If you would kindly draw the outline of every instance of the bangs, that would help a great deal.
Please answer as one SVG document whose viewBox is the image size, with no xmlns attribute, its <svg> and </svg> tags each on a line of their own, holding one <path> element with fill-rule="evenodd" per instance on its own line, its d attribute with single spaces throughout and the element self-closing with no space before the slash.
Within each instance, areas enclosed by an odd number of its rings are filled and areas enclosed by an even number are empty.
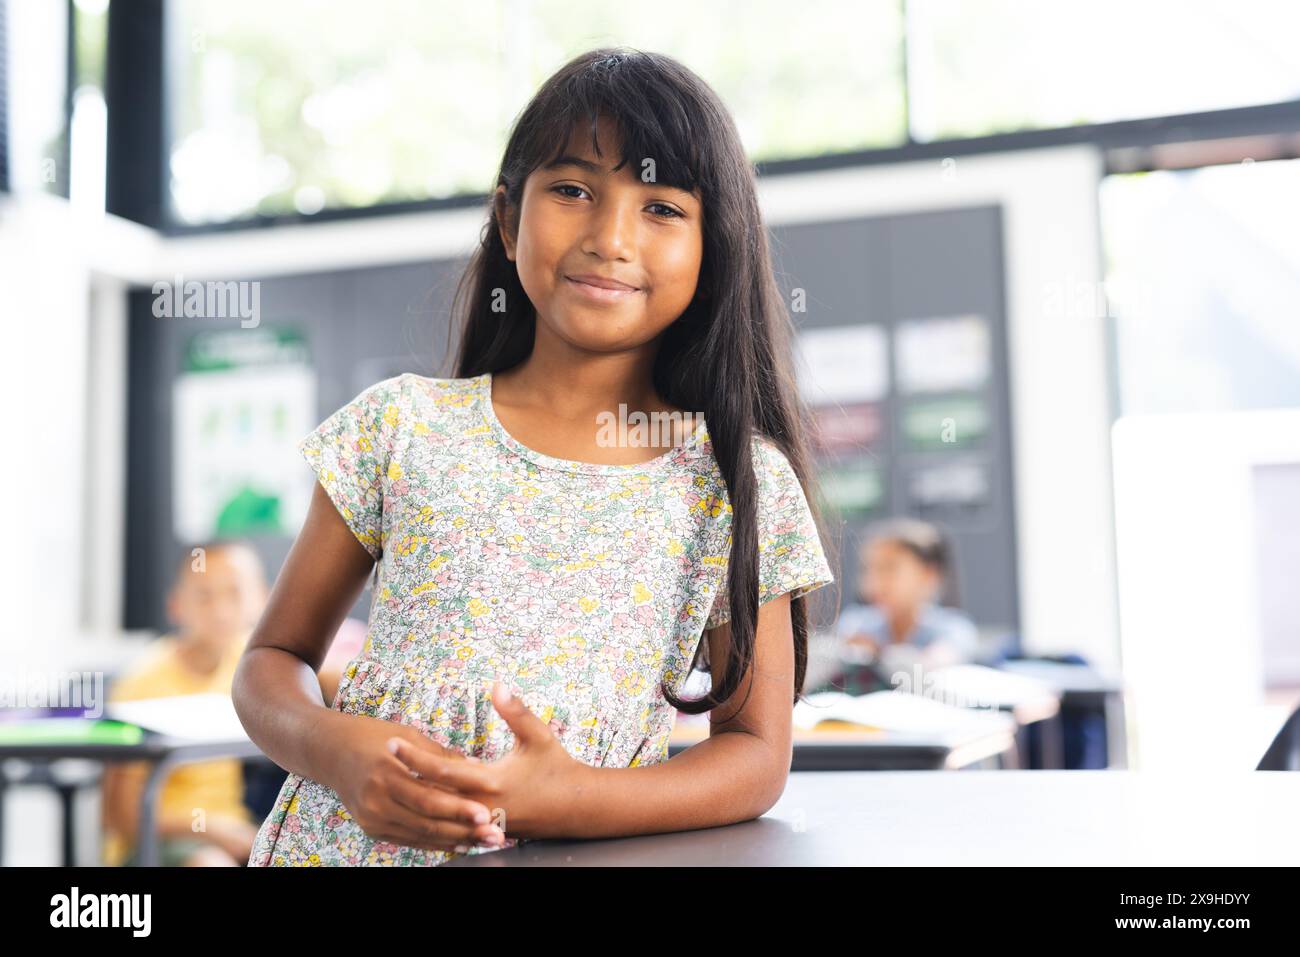
<svg viewBox="0 0 1300 957">
<path fill-rule="evenodd" d="M 624 62 L 617 68 L 601 67 L 608 61 L 598 61 L 588 70 L 574 76 L 550 103 L 554 115 L 540 118 L 539 128 L 551 131 L 545 143 L 539 142 L 531 170 L 559 160 L 574 133 L 590 133 L 592 152 L 601 157 L 597 141 L 598 119 L 608 118 L 621 144 L 616 171 L 630 163 L 637 178 L 643 176 L 645 159 L 653 161 L 653 181 L 689 192 L 704 192 L 712 185 L 706 171 L 719 168 L 721 159 L 705 156 L 700 146 L 715 141 L 703 127 L 705 120 L 697 106 L 678 96 L 676 90 L 661 83 L 652 83 L 630 63 Z"/>
</svg>

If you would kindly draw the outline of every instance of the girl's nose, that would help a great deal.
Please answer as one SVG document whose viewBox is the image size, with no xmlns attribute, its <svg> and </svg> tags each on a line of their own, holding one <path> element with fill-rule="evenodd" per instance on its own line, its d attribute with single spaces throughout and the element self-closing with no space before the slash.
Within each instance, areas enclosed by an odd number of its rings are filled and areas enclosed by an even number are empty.
<svg viewBox="0 0 1300 957">
<path fill-rule="evenodd" d="M 635 251 L 636 207 L 631 203 L 608 201 L 594 208 L 588 222 L 588 231 L 583 246 L 584 251 L 595 253 L 603 259 L 631 259 Z"/>
</svg>

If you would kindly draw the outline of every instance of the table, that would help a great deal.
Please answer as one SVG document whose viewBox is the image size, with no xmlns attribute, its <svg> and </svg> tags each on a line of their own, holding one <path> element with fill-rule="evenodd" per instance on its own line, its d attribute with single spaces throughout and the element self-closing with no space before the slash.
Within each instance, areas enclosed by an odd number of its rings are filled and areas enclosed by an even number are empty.
<svg viewBox="0 0 1300 957">
<path fill-rule="evenodd" d="M 982 730 L 968 728 L 932 734 L 901 733 L 830 722 L 812 730 L 793 729 L 792 770 L 802 772 L 960 769 L 1014 753 L 1016 728 L 1013 722 L 1009 721 L 999 727 L 995 721 Z M 670 757 L 706 739 L 709 734 L 707 721 L 690 721 L 680 715 L 669 740 Z"/>
<path fill-rule="evenodd" d="M 981 708 L 991 705 L 1012 716 L 1020 727 L 1017 737 L 1017 753 L 1028 757 L 1028 726 L 1040 722 L 1042 767 L 1049 769 L 1064 769 L 1064 727 L 1061 717 L 1062 692 L 1041 678 L 970 664 L 958 664 L 939 669 L 928 676 L 930 690 L 941 700 L 967 700 L 981 703 Z"/>
<path fill-rule="evenodd" d="M 158 839 L 155 822 L 159 797 L 166 778 L 178 765 L 222 758 L 259 758 L 263 753 L 248 738 L 198 742 L 145 731 L 143 740 L 135 744 L 60 744 L 47 742 L 27 744 L 0 744 L 0 838 L 3 834 L 3 814 L 4 790 L 10 783 L 5 765 L 7 759 L 17 759 L 49 768 L 54 762 L 70 759 L 91 760 L 106 763 L 146 760 L 154 763 L 143 791 L 139 832 L 139 853 L 142 866 L 156 866 L 158 862 Z M 72 810 L 74 788 L 60 786 L 52 774 L 46 773 L 34 778 L 31 782 L 54 786 L 59 792 L 62 805 L 63 834 L 62 841 L 64 867 L 75 864 L 75 839 Z"/>
<path fill-rule="evenodd" d="M 1123 685 L 1119 678 L 1104 673 L 1088 665 L 1042 659 L 1027 658 L 1023 659 L 1007 659 L 999 664 L 1000 670 L 1036 678 L 1053 686 L 1061 695 L 1061 709 L 1063 713 L 1071 711 L 1101 713 L 1104 722 L 1108 765 L 1112 767 L 1126 767 L 1127 732 L 1123 700 Z"/>
<path fill-rule="evenodd" d="M 989 774 L 940 774 L 899 771 L 827 774 L 792 772 L 778 805 L 758 819 L 721 827 L 607 840 L 530 840 L 511 848 L 484 851 L 453 859 L 443 866 L 983 866 L 1295 866 L 1300 860 L 1300 830 L 1293 825 L 1300 804 L 1300 775 L 1288 772 L 1187 772 L 1174 775 L 1126 770 L 1026 770 Z"/>
</svg>

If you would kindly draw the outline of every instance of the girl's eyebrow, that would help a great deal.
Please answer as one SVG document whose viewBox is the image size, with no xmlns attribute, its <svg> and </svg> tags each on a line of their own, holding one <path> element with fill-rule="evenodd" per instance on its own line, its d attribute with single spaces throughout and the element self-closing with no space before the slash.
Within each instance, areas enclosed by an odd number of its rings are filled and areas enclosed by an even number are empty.
<svg viewBox="0 0 1300 957">
<path fill-rule="evenodd" d="M 608 171 L 596 163 L 582 158 L 566 154 L 551 162 L 544 164 L 540 169 L 548 171 L 554 170 L 561 167 L 570 166 L 576 167 L 596 175 L 606 175 Z M 658 184 L 661 188 L 672 190 L 687 196 L 693 196 L 691 192 L 675 187 Z"/>
<path fill-rule="evenodd" d="M 566 166 L 573 166 L 595 174 L 602 174 L 606 171 L 598 164 L 579 157 L 568 155 L 563 155 L 557 159 L 544 165 L 542 169 L 551 170 Z"/>
</svg>

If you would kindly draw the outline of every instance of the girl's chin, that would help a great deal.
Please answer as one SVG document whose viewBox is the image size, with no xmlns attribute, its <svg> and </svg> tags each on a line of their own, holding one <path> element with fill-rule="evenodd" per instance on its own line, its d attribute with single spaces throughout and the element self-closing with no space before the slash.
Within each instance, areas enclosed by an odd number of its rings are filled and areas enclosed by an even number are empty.
<svg viewBox="0 0 1300 957">
<path fill-rule="evenodd" d="M 637 332 L 646 326 L 643 314 L 639 311 L 616 312 L 606 309 L 589 310 L 565 308 L 556 330 L 568 340 L 579 343 L 625 344 L 630 340 L 637 340 Z"/>
</svg>

